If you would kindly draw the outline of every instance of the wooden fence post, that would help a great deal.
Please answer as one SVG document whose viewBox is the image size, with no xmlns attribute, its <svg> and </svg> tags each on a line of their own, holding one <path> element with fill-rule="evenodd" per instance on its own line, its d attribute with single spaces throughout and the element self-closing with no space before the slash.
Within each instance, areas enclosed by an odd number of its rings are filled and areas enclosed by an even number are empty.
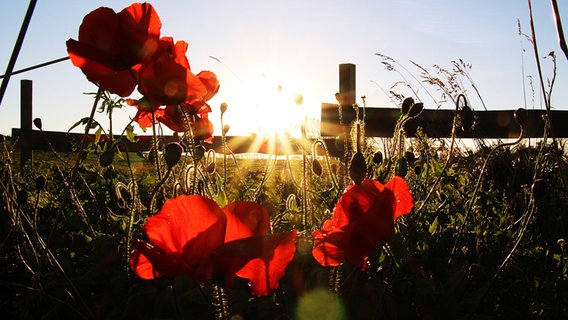
<svg viewBox="0 0 568 320">
<path fill-rule="evenodd" d="M 32 80 L 21 80 L 21 84 L 20 127 L 23 131 L 28 132 L 32 130 Z M 26 162 L 32 160 L 33 155 L 33 151 L 31 147 L 31 141 L 29 141 L 29 134 L 27 135 L 25 134 L 20 137 L 20 166 L 22 171 Z"/>
<path fill-rule="evenodd" d="M 337 113 L 339 117 L 340 126 L 339 130 L 335 129 L 336 132 L 342 132 L 341 137 L 343 141 L 343 149 L 346 159 L 351 157 L 352 147 L 351 126 L 352 122 L 355 118 L 356 113 L 353 107 L 356 102 L 356 64 L 346 63 L 339 65 L 339 94 L 338 101 L 339 103 Z"/>
<path fill-rule="evenodd" d="M 339 92 L 342 96 L 342 105 L 347 106 L 352 106 L 356 101 L 356 68 L 355 64 L 348 63 L 344 64 L 339 64 Z"/>
</svg>

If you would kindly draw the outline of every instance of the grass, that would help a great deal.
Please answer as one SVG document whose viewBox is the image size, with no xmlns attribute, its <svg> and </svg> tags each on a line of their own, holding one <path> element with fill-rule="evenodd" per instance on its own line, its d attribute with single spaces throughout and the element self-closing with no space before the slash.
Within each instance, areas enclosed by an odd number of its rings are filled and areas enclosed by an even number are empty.
<svg viewBox="0 0 568 320">
<path fill-rule="evenodd" d="M 320 267 L 311 256 L 311 232 L 327 219 L 342 190 L 335 187 L 331 174 L 341 185 L 345 181 L 340 159 L 332 159 L 330 166 L 320 157 L 321 176 L 312 171 L 313 158 L 308 155 L 306 197 L 303 192 L 304 162 L 300 159 L 287 160 L 228 158 L 227 165 L 228 178 L 224 180 L 223 157 L 215 157 L 214 167 L 203 158 L 199 161 L 200 174 L 192 181 L 192 158 L 183 158 L 164 183 L 156 205 L 195 185 L 194 191 L 211 197 L 221 204 L 239 199 L 259 202 L 269 210 L 274 231 L 300 230 L 296 255 L 278 289 L 271 297 L 251 298 L 245 282 L 222 297 L 231 314 L 249 318 L 296 317 L 296 312 L 319 313 L 309 307 L 314 296 L 329 292 L 333 295 L 321 297 L 338 303 L 336 312 L 355 319 L 464 318 L 560 318 L 568 315 L 568 257 L 566 249 L 568 194 L 563 184 L 568 172 L 564 162 L 559 162 L 553 145 L 545 144 L 529 146 L 519 145 L 498 148 L 494 145 L 469 153 L 456 150 L 441 150 L 426 137 L 404 140 L 405 159 L 408 170 L 405 176 L 416 204 L 412 213 L 398 221 L 395 234 L 387 246 L 378 249 L 370 258 L 371 267 L 363 272 L 347 264 L 340 269 Z M 89 154 L 70 193 L 66 191 L 68 171 L 66 165 L 48 153 L 35 152 L 33 165 L 26 167 L 25 174 L 18 174 L 18 161 L 7 161 L 8 156 L 18 159 L 15 152 L 3 155 L 2 184 L 2 226 L 0 253 L 5 267 L 0 272 L 2 309 L 13 318 L 55 318 L 63 316 L 91 318 L 177 318 L 211 319 L 216 317 L 214 287 L 198 284 L 186 278 L 162 279 L 150 282 L 136 279 L 128 269 L 127 239 L 133 236 L 143 236 L 141 228 L 148 213 L 144 209 L 150 201 L 148 195 L 158 182 L 152 162 L 134 155 L 115 157 L 111 167 L 101 168 L 97 154 Z M 368 147 L 365 153 L 369 176 L 384 181 L 393 174 L 400 157 L 386 153 L 382 163 L 373 162 L 374 147 Z M 46 189 L 36 189 L 36 176 L 47 177 Z M 130 168 L 134 173 L 139 197 L 132 194 Z M 41 262 L 46 243 L 52 229 L 48 258 Z M 74 154 L 59 154 L 64 161 L 73 161 Z M 535 191 L 536 180 L 543 181 L 544 191 Z M 59 212 L 64 212 L 57 223 L 56 218 Z M 432 183 L 439 179 L 431 194 Z"/>
</svg>

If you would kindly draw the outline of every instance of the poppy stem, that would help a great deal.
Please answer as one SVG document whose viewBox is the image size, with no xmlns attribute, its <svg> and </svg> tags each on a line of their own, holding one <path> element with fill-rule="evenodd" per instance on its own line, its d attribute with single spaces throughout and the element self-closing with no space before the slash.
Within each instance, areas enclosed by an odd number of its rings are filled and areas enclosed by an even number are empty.
<svg viewBox="0 0 568 320">
<path fill-rule="evenodd" d="M 230 319 L 230 314 L 228 308 L 228 304 L 226 292 L 224 288 L 217 284 L 212 284 L 213 294 L 213 299 L 212 303 L 214 308 L 214 315 L 217 320 L 226 320 Z"/>
<path fill-rule="evenodd" d="M 443 176 L 448 166 L 451 159 L 455 142 L 457 124 L 457 120 L 459 107 L 460 98 L 463 98 L 464 102 L 464 105 L 467 105 L 467 100 L 464 94 L 459 94 L 456 100 L 452 130 L 450 147 L 448 153 L 446 160 L 438 176 L 431 186 L 429 191 L 425 198 L 422 202 L 420 206 L 416 211 L 416 214 L 419 214 L 425 206 L 435 190 L 435 189 Z"/>
<path fill-rule="evenodd" d="M 462 235 L 465 230 L 465 226 L 470 215 L 472 209 L 476 201 L 477 193 L 478 192 L 482 182 L 484 173 L 486 169 L 490 159 L 493 155 L 499 148 L 516 145 L 520 143 L 524 137 L 525 131 L 524 126 L 520 126 L 520 134 L 517 140 L 509 143 L 502 143 L 494 147 L 486 158 L 482 167 L 476 184 L 468 205 L 465 210 L 465 214 L 462 222 L 458 230 L 454 244 L 450 253 L 450 257 L 447 264 L 450 264 L 457 249 L 460 240 Z"/>
<path fill-rule="evenodd" d="M 338 190 L 340 190 L 340 188 L 335 174 L 332 170 L 330 161 L 329 152 L 323 140 L 319 139 L 313 142 L 313 149 L 312 154 L 313 152 L 314 157 L 317 157 L 317 146 L 320 146 L 324 151 L 324 157 L 327 168 L 331 177 L 332 182 L 334 187 Z"/>
<path fill-rule="evenodd" d="M 228 150 L 226 139 L 226 135 L 227 133 L 225 129 L 224 122 L 223 120 L 225 111 L 221 108 L 220 122 L 222 134 L 223 159 L 223 190 L 224 192 L 226 188 L 227 178 L 227 156 Z"/>
<path fill-rule="evenodd" d="M 156 168 L 156 171 L 158 180 L 161 180 L 161 173 L 158 155 L 158 146 L 156 130 L 156 119 L 154 110 L 153 108 L 151 113 L 152 119 L 152 139 L 154 155 L 155 155 L 154 160 L 154 164 Z"/>
<path fill-rule="evenodd" d="M 338 293 L 340 292 L 341 288 L 341 280 L 343 273 L 343 265 L 339 265 L 341 266 L 331 267 L 329 275 L 328 283 L 329 287 L 333 292 Z"/>
<path fill-rule="evenodd" d="M 194 194 L 195 190 L 195 187 L 197 179 L 197 175 L 198 161 L 196 157 L 196 151 L 194 135 L 192 129 L 190 120 L 187 114 L 182 106 L 178 104 L 178 113 L 181 113 L 184 124 L 185 134 L 189 136 L 189 143 L 191 147 L 191 152 L 193 165 L 192 180 L 189 192 L 189 194 Z"/>
<path fill-rule="evenodd" d="M 154 188 L 152 191 L 150 198 L 150 203 L 148 207 L 148 215 L 150 215 L 153 211 L 155 204 L 156 200 L 156 196 L 158 192 L 162 186 L 168 178 L 172 170 L 171 169 L 171 168 L 166 171 L 166 172 L 164 176 Z"/>
</svg>

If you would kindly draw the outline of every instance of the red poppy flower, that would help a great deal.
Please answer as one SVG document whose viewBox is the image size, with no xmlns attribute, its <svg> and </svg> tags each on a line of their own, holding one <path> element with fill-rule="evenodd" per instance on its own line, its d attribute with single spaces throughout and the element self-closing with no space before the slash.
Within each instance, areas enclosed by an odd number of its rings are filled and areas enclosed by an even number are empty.
<svg viewBox="0 0 568 320">
<path fill-rule="evenodd" d="M 220 278 L 229 284 L 238 276 L 250 280 L 252 292 L 255 296 L 267 295 L 278 287 L 278 283 L 295 252 L 296 231 L 268 235 L 270 224 L 267 210 L 254 202 L 237 201 L 221 209 L 213 200 L 197 195 L 183 195 L 166 201 L 161 211 L 148 219 L 144 227 L 150 241 L 135 239 L 135 249 L 130 261 L 131 268 L 143 279 L 152 279 L 166 276 L 186 275 L 197 281 L 202 282 Z"/>
<path fill-rule="evenodd" d="M 406 183 L 401 177 L 396 176 L 385 185 L 377 181 L 366 179 L 361 184 L 348 187 L 337 203 L 331 219 L 324 222 L 322 229 L 313 232 L 314 241 L 313 256 L 322 266 L 337 266 L 344 262 L 350 262 L 364 270 L 367 266 L 366 262 L 370 253 L 388 242 L 394 231 L 394 222 L 398 216 L 409 213 L 413 207 L 413 200 Z"/>
<path fill-rule="evenodd" d="M 196 94 L 197 92 L 192 93 L 188 94 L 185 104 L 188 112 L 202 113 L 201 109 L 205 108 L 210 110 L 210 108 L 206 102 L 213 98 L 220 89 L 220 85 L 218 80 L 216 74 L 210 71 L 200 71 L 196 76 L 197 80 L 205 87 L 206 91 L 205 93 Z"/>
<path fill-rule="evenodd" d="M 176 132 L 184 132 L 187 130 L 186 123 L 188 121 L 195 139 L 209 143 L 213 143 L 213 124 L 208 119 L 208 114 L 206 113 L 200 115 L 196 114 L 192 115 L 188 114 L 185 115 L 181 114 L 177 106 L 165 106 L 154 110 L 154 118 L 156 123 L 161 123 L 165 125 L 170 129 Z M 137 105 L 135 100 L 127 99 L 128 104 L 139 107 L 139 109 L 133 120 L 139 124 L 143 128 L 147 128 L 152 126 L 152 111 L 147 111 L 142 107 Z"/>
<path fill-rule="evenodd" d="M 103 89 L 124 97 L 130 95 L 136 86 L 135 74 L 142 61 L 153 55 L 158 46 L 161 24 L 159 17 L 151 5 L 147 3 L 135 3 L 118 13 L 109 8 L 101 7 L 85 16 L 79 30 L 78 40 L 70 39 L 66 42 L 67 50 L 73 64 L 81 69 L 88 79 L 99 84 Z"/>
<path fill-rule="evenodd" d="M 191 124 L 193 134 L 195 139 L 203 141 L 207 143 L 213 143 L 213 137 L 212 135 L 214 130 L 213 125 L 209 119 L 208 121 L 208 116 L 209 115 L 205 114 L 201 116 L 193 115 L 194 120 Z"/>
<path fill-rule="evenodd" d="M 188 45 L 185 41 L 179 41 L 174 44 L 172 37 L 163 37 L 157 50 L 153 57 L 144 63 L 139 70 L 140 84 L 139 90 L 151 103 L 156 108 L 162 105 L 178 105 L 184 102 L 191 97 L 202 97 L 208 94 L 208 89 L 200 79 L 190 71 L 188 60 L 186 56 L 186 52 Z"/>
</svg>

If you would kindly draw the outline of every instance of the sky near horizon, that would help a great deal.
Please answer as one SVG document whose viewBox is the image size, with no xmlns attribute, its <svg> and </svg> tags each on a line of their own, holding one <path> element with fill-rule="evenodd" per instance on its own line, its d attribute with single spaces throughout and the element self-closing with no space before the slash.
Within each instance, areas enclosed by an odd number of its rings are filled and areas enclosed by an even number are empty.
<svg viewBox="0 0 568 320">
<path fill-rule="evenodd" d="M 161 35 L 190 43 L 187 55 L 194 73 L 209 69 L 217 74 L 221 84 L 221 90 L 210 102 L 216 135 L 221 131 L 218 124 L 219 106 L 224 101 L 229 105 L 225 121 L 232 127 L 229 134 L 244 135 L 263 126 L 273 126 L 290 114 L 307 114 L 311 117 L 318 117 L 322 101 L 334 103 L 339 81 L 338 65 L 342 63 L 356 64 L 357 84 L 357 97 L 365 96 L 367 107 L 396 107 L 386 92 L 397 82 L 406 79 L 418 92 L 427 109 L 437 107 L 424 90 L 435 96 L 439 94 L 434 87 L 423 87 L 413 78 L 419 78 L 420 71 L 412 62 L 419 64 L 435 74 L 434 65 L 450 69 L 453 61 L 461 59 L 472 66 L 469 72 L 489 110 L 515 109 L 519 107 L 543 108 L 534 53 L 531 45 L 519 32 L 519 21 L 522 33 L 530 35 L 528 1 L 384 0 L 263 0 L 231 0 L 189 1 L 160 0 L 151 2 L 162 21 Z M 27 78 L 33 81 L 33 117 L 42 119 L 44 130 L 67 131 L 77 120 L 88 116 L 93 102 L 93 97 L 84 93 L 96 92 L 96 87 L 68 60 L 47 67 L 12 76 L 0 107 L 0 134 L 11 135 L 11 128 L 19 127 L 20 81 Z M 67 56 L 65 41 L 71 38 L 77 39 L 79 27 L 84 16 L 100 6 L 112 7 L 117 12 L 130 5 L 133 1 L 59 0 L 38 0 L 14 71 Z M 556 78 L 552 96 L 552 108 L 568 111 L 568 61 L 559 47 L 550 2 L 533 0 L 532 4 L 538 45 L 545 81 L 553 76 L 552 58 L 541 59 L 551 51 L 557 52 Z M 29 3 L 23 0 L 3 1 L 0 13 L 0 74 L 4 74 Z M 132 107 L 126 107 L 115 112 L 113 127 L 125 126 L 137 111 Z M 397 61 L 399 73 L 386 70 L 376 53 L 387 55 Z M 474 110 L 484 110 L 471 86 L 467 86 L 466 93 Z M 559 1 L 562 21 L 568 31 L 568 5 Z M 293 96 L 300 93 L 305 99 L 301 106 L 295 105 Z M 96 120 L 106 124 L 105 114 L 96 114 Z M 451 102 L 441 108 L 453 108 Z M 411 97 L 411 92 L 400 92 Z"/>
</svg>

